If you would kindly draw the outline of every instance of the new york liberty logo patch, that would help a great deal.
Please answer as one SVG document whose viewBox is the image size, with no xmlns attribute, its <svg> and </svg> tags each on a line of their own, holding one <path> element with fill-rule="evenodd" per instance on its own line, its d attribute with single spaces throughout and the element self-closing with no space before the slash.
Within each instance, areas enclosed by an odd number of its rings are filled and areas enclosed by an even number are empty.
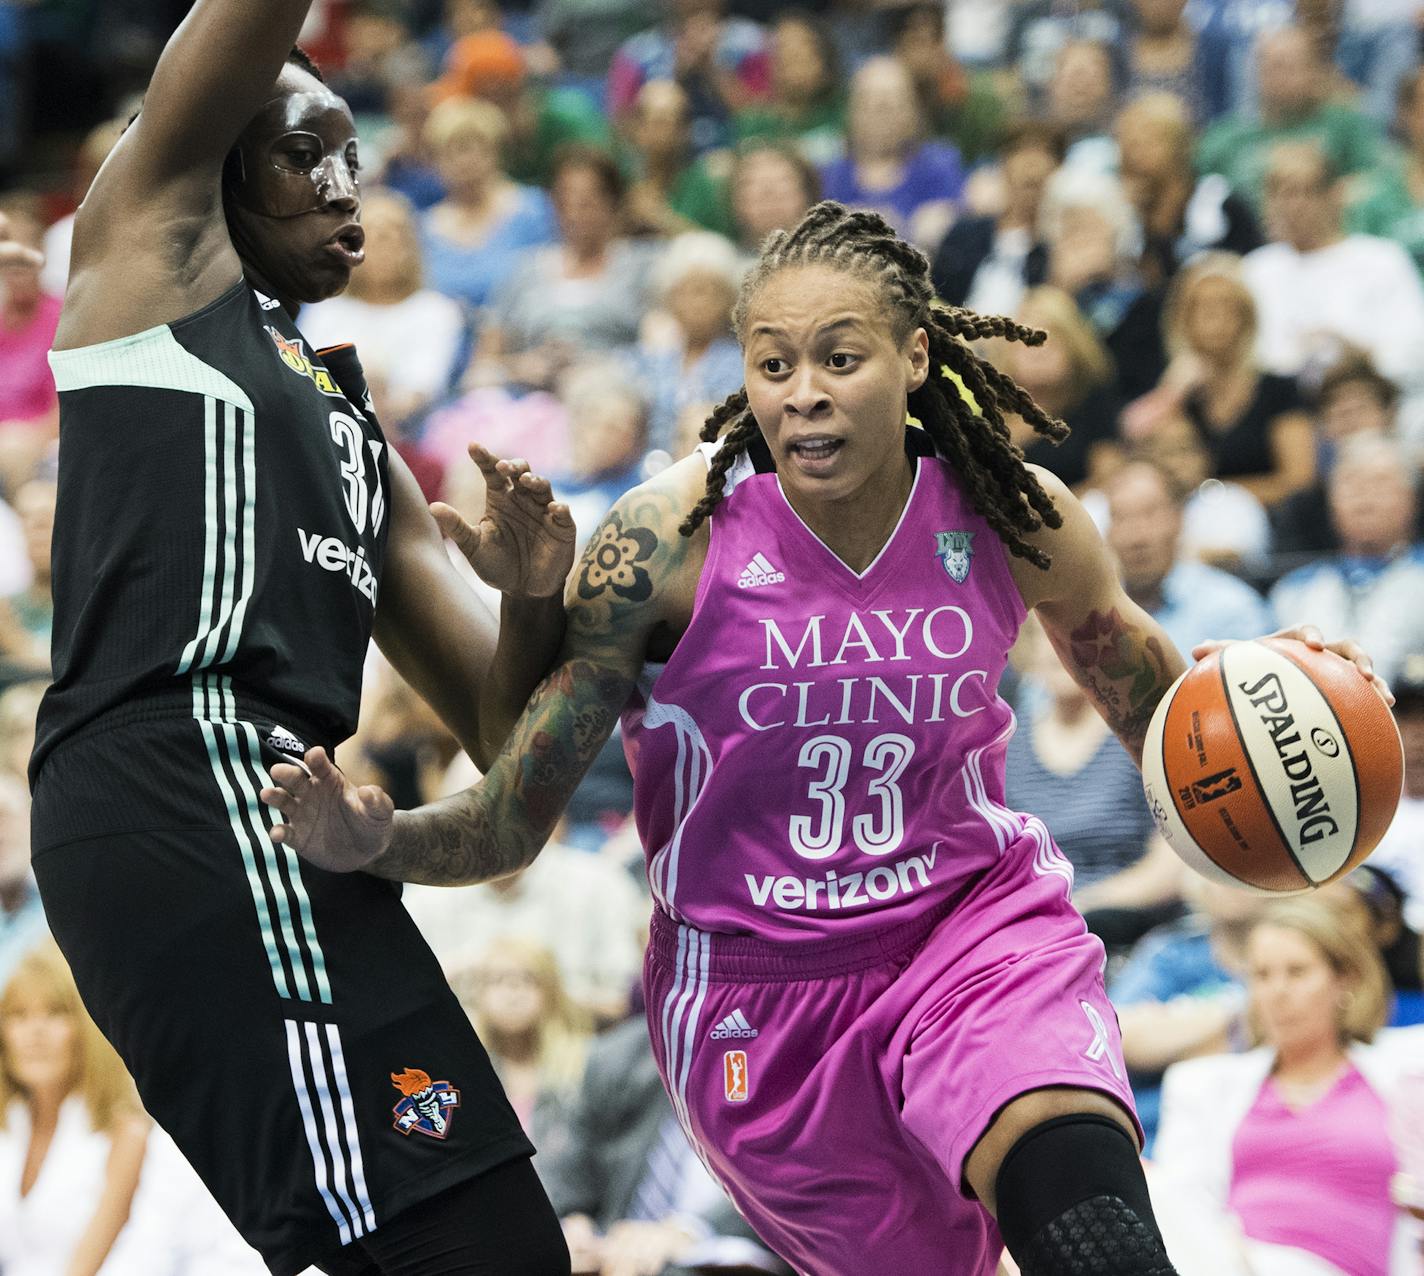
<svg viewBox="0 0 1424 1276">
<path fill-rule="evenodd" d="M 408 1137 L 414 1131 L 430 1137 L 443 1140 L 448 1135 L 454 1112 L 461 1102 L 459 1092 L 447 1080 L 433 1081 L 427 1072 L 417 1069 L 406 1068 L 402 1073 L 391 1073 L 391 1083 L 404 1096 L 394 1107 L 394 1128 Z"/>
<path fill-rule="evenodd" d="M 964 531 L 941 531 L 936 533 L 936 553 L 950 578 L 960 584 L 964 583 L 969 573 L 973 552 L 972 543 L 975 533 Z"/>
</svg>

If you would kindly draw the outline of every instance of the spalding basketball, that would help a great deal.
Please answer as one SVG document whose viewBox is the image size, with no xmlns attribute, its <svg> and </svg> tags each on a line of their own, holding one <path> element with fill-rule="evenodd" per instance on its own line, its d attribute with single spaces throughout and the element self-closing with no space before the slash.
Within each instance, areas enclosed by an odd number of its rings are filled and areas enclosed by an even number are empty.
<svg viewBox="0 0 1424 1276">
<path fill-rule="evenodd" d="M 1142 765 L 1146 796 L 1159 830 L 1184 862 L 1211 879 L 1267 893 L 1295 893 L 1318 886 L 1351 871 L 1374 849 L 1392 820 L 1402 789 L 1403 757 L 1400 736 L 1389 709 L 1368 680 L 1345 658 L 1292 640 L 1266 639 L 1231 644 L 1187 670 L 1166 693 L 1149 724 Z"/>
</svg>

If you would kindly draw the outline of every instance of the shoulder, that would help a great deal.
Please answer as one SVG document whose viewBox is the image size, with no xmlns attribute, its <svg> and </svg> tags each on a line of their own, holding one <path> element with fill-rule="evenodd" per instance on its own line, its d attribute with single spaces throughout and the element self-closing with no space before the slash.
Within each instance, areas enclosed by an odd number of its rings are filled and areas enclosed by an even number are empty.
<svg viewBox="0 0 1424 1276">
<path fill-rule="evenodd" d="M 1182 1098 L 1190 1095 L 1227 1101 L 1243 1088 L 1258 1088 L 1269 1073 L 1273 1057 L 1271 1050 L 1260 1048 L 1243 1053 L 1212 1055 L 1189 1059 L 1170 1065 L 1163 1078 L 1164 1098 Z"/>
</svg>

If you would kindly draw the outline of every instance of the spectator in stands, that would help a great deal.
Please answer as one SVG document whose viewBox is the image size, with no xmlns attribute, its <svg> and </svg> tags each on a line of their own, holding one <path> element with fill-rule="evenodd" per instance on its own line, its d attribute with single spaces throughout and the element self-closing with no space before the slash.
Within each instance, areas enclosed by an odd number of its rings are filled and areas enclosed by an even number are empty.
<svg viewBox="0 0 1424 1276">
<path fill-rule="evenodd" d="M 1419 270 L 1424 273 L 1424 68 L 1415 67 L 1400 83 L 1396 116 L 1396 131 L 1404 144 L 1398 154 L 1361 176 L 1354 185 L 1345 216 L 1347 230 L 1390 239 L 1400 244 L 1411 256 Z"/>
<path fill-rule="evenodd" d="M 1315 477 L 1316 447 L 1311 419 L 1293 378 L 1262 371 L 1257 358 L 1257 308 L 1243 279 L 1240 260 L 1230 254 L 1214 253 L 1199 257 L 1182 270 L 1170 292 L 1164 318 L 1171 363 L 1156 394 L 1161 410 L 1180 412 L 1196 430 L 1210 455 L 1213 476 L 1240 484 L 1267 507 L 1309 486 Z"/>
<path fill-rule="evenodd" d="M 1188 494 L 1183 505 L 1181 555 L 1232 571 L 1242 567 L 1257 571 L 1265 569 L 1267 556 L 1272 548 L 1271 521 L 1260 501 L 1239 483 L 1214 478 L 1212 458 L 1198 430 L 1183 414 L 1172 414 L 1161 419 L 1146 437 L 1134 441 L 1126 450 L 1126 458 L 1150 461 L 1165 470 L 1178 490 Z"/>
<path fill-rule="evenodd" d="M 1250 586 L 1223 571 L 1181 556 L 1183 494 L 1161 467 L 1141 460 L 1126 464 L 1110 476 L 1104 485 L 1110 522 L 1105 539 L 1117 557 L 1126 593 L 1163 626 L 1179 651 L 1189 652 L 1199 643 L 1213 639 L 1247 639 L 1271 632 L 1270 613 L 1262 599 Z M 1330 619 L 1318 622 L 1335 628 Z"/>
<path fill-rule="evenodd" d="M 469 1015 L 522 1126 L 541 1154 L 550 1155 L 566 1135 L 570 1108 L 576 1098 L 582 1078 L 591 1035 L 588 1014 L 567 995 L 554 954 L 544 943 L 532 938 L 508 934 L 489 942 L 484 941 L 446 964 L 451 986 Z"/>
<path fill-rule="evenodd" d="M 1277 551 L 1284 555 L 1324 554 L 1338 552 L 1340 545 L 1329 514 L 1327 480 L 1340 446 L 1349 437 L 1368 434 L 1391 435 L 1395 432 L 1399 393 L 1397 385 L 1378 372 L 1368 355 L 1359 351 L 1347 353 L 1326 372 L 1316 393 L 1316 427 L 1317 471 L 1315 481 L 1272 510 Z"/>
<path fill-rule="evenodd" d="M 694 232 L 674 238 L 653 270 L 652 283 L 658 303 L 675 324 L 675 341 L 655 349 L 641 348 L 632 359 L 635 376 L 648 402 L 648 442 L 651 447 L 671 452 L 678 418 L 689 403 L 720 402 L 741 387 L 745 371 L 741 350 L 731 330 L 730 316 L 742 275 L 740 256 L 728 240 L 705 232 Z"/>
<path fill-rule="evenodd" d="M 1180 865 L 1182 892 L 1192 908 L 1180 919 L 1161 925 L 1140 940 L 1108 986 L 1119 1019 L 1124 1057 L 1149 1146 L 1156 1134 L 1162 1073 L 1173 1063 L 1202 1054 L 1244 1049 L 1248 1043 L 1242 975 L 1246 935 L 1267 904 L 1266 898 L 1206 879 Z"/>
<path fill-rule="evenodd" d="M 1393 1089 L 1419 1041 L 1372 1042 L 1384 1022 L 1388 983 L 1376 951 L 1320 900 L 1274 902 L 1251 929 L 1244 954 L 1251 1018 L 1261 1046 L 1247 1053 L 1185 1062 L 1169 1070 L 1164 1081 L 1161 1130 L 1154 1155 L 1154 1201 L 1166 1206 L 1163 1233 L 1182 1276 L 1241 1276 L 1262 1271 L 1355 1273 L 1361 1276 L 1387 1276 L 1408 1243 L 1402 1218 L 1390 1201 L 1389 1186 L 1398 1161 L 1391 1130 Z"/>
<path fill-rule="evenodd" d="M 1220 249 L 1241 255 L 1261 245 L 1261 230 L 1248 202 L 1232 191 L 1223 176 L 1210 173 L 1198 179 L 1192 171 L 1193 126 L 1184 100 L 1171 94 L 1152 92 L 1132 100 L 1118 116 L 1115 127 L 1121 180 L 1140 220 L 1143 232 L 1142 272 L 1147 283 L 1158 286 L 1169 281 L 1183 264 L 1205 250 Z"/>
<path fill-rule="evenodd" d="M 620 46 L 646 28 L 648 9 L 646 0 L 556 0 L 539 0 L 534 6 L 535 25 L 544 45 L 537 50 L 546 72 L 590 84 L 597 81 L 601 88 Z"/>
<path fill-rule="evenodd" d="M 1277 620 L 1288 625 L 1305 616 L 1330 631 L 1350 632 L 1370 653 L 1376 672 L 1388 682 L 1395 678 L 1408 654 L 1424 650 L 1424 547 L 1415 542 L 1418 474 L 1397 443 L 1379 435 L 1363 435 L 1348 439 L 1341 448 L 1328 482 L 1329 512 L 1341 545 L 1340 553 L 1289 573 L 1271 590 L 1270 600 Z"/>
<path fill-rule="evenodd" d="M 1095 711 L 1091 696 L 1072 678 L 1035 620 L 1025 623 L 1014 657 L 1024 673 L 1019 696 L 1021 727 L 1010 739 L 1006 759 L 1005 804 L 1015 810 L 1039 812 L 1052 838 L 1074 867 L 1073 898 L 1093 929 L 1113 949 L 1130 944 L 1151 927 L 1167 919 L 1178 899 L 1180 864 L 1163 842 L 1148 843 L 1155 827 L 1143 793 L 1140 772 Z"/>
<path fill-rule="evenodd" d="M 1117 154 L 1111 135 L 1119 88 L 1115 75 L 1119 69 L 1107 45 L 1092 40 L 1074 39 L 1064 45 L 1055 61 L 1053 76 L 1049 83 L 1044 117 L 1050 126 L 1061 132 L 1067 143 L 1064 165 L 1094 173 L 1111 173 L 1116 166 Z"/>
<path fill-rule="evenodd" d="M 425 127 L 426 140 L 446 195 L 421 217 L 421 233 L 426 275 L 434 289 L 475 310 L 485 306 L 516 267 L 522 250 L 551 242 L 555 235 L 554 215 L 548 196 L 541 190 L 512 182 L 500 168 L 500 154 L 508 129 L 503 115 L 496 106 L 479 100 L 452 98 L 434 108 Z"/>
<path fill-rule="evenodd" d="M 603 1033 L 592 1046 L 565 1142 L 539 1158 L 539 1174 L 565 1229 L 576 1273 L 641 1273 L 653 1276 L 690 1276 L 690 1270 L 790 1271 L 767 1251 L 733 1209 L 693 1151 L 660 1082 L 646 1024 L 640 1016 Z"/>
<path fill-rule="evenodd" d="M 1381 149 L 1378 127 L 1351 107 L 1328 99 L 1333 77 L 1310 34 L 1301 27 L 1288 27 L 1261 35 L 1256 47 L 1259 111 L 1239 109 L 1216 122 L 1203 136 L 1196 155 L 1199 172 L 1223 174 L 1233 189 L 1248 197 L 1259 211 L 1264 209 L 1265 185 L 1270 153 L 1281 142 L 1315 141 L 1333 171 L 1342 174 L 1366 173 L 1380 161 Z"/>
<path fill-rule="evenodd" d="M 117 118 L 97 126 L 86 137 L 75 157 L 71 198 L 76 205 L 83 200 L 94 177 L 127 126 L 127 119 Z M 40 277 L 42 291 L 51 296 L 62 298 L 67 287 L 75 214 L 70 213 L 51 224 L 44 234 L 43 249 L 45 260 Z"/>
<path fill-rule="evenodd" d="M 1009 418 L 1011 434 L 1031 462 L 1044 465 L 1073 487 L 1084 485 L 1095 468 L 1100 447 L 1115 437 L 1116 422 L 1123 403 L 1115 388 L 1113 361 L 1104 344 L 1070 295 L 1058 288 L 1045 286 L 1029 289 L 1015 315 L 1019 322 L 1048 332 L 1048 340 L 1041 345 L 1005 344 L 999 357 L 1003 367 L 1048 412 L 1066 422 L 1072 433 L 1057 447 L 1041 437 L 1017 416 Z"/>
<path fill-rule="evenodd" d="M 1040 216 L 1041 232 L 1048 248 L 1048 281 L 1072 295 L 1114 357 L 1118 388 L 1131 399 L 1155 385 L 1166 364 L 1160 331 L 1161 291 L 1148 288 L 1139 268 L 1143 233 L 1122 185 L 1115 176 L 1063 166 L 1048 183 Z"/>
<path fill-rule="evenodd" d="M 402 196 L 377 188 L 363 199 L 362 222 L 366 232 L 367 260 L 344 294 L 302 311 L 302 330 L 315 349 L 351 342 L 358 346 L 371 392 L 387 430 L 396 435 L 408 434 L 407 425 L 449 392 L 460 372 L 459 360 L 466 343 L 466 323 L 460 305 L 449 296 L 425 286 L 420 233 L 414 210 Z"/>
<path fill-rule="evenodd" d="M 556 498 L 569 506 L 577 531 L 580 551 L 594 533 L 618 498 L 642 481 L 648 434 L 648 407 L 642 392 L 620 363 L 604 360 L 575 366 L 560 381 L 560 397 L 568 414 L 569 450 L 566 462 L 550 476 Z"/>
<path fill-rule="evenodd" d="M 0 685 L 49 674 L 53 610 L 51 582 L 51 545 L 55 517 L 56 484 L 52 479 L 37 479 L 26 482 L 16 494 L 14 503 L 24 534 L 26 551 L 32 570 L 31 583 L 21 592 L 0 600 Z"/>
<path fill-rule="evenodd" d="M 1389 829 L 1371 857 L 1370 863 L 1389 874 L 1403 894 L 1403 920 L 1415 933 L 1424 934 L 1424 651 L 1415 651 L 1406 656 L 1392 686 L 1396 698 L 1393 711 L 1403 744 L 1405 763 L 1404 786 L 1398 809 Z"/>
<path fill-rule="evenodd" d="M 334 91 L 346 101 L 354 114 L 361 117 L 382 116 L 389 111 L 391 87 L 412 73 L 427 74 L 429 68 L 423 53 L 413 40 L 404 8 L 397 0 L 352 0 L 345 12 L 342 35 L 344 57 L 340 66 L 333 67 L 329 79 Z"/>
<path fill-rule="evenodd" d="M 966 164 L 972 166 L 998 154 L 1005 126 L 1006 106 L 992 72 L 967 68 L 955 55 L 947 37 L 946 4 L 921 2 L 906 4 L 896 15 L 892 52 L 910 71 L 915 80 L 932 134 L 950 141 L 957 147 Z"/>
<path fill-rule="evenodd" d="M 1378 858 L 1376 851 L 1366 863 L 1360 865 L 1345 876 L 1318 888 L 1313 896 L 1338 913 L 1342 921 L 1367 937 L 1380 954 L 1397 1001 L 1399 994 L 1419 994 L 1424 976 L 1420 937 L 1404 918 L 1406 899 L 1403 886 Z M 1392 1009 L 1389 1022 L 1419 1022 L 1416 1018 L 1400 1020 Z"/>
<path fill-rule="evenodd" d="M 145 1271 L 141 1255 L 124 1254 L 120 1234 L 130 1214 L 143 1163 L 148 1126 L 123 1065 L 83 1009 L 70 972 L 56 946 L 50 940 L 23 957 L 0 993 L 0 1268 L 36 1276 Z"/>
<path fill-rule="evenodd" d="M 1095 41 L 1111 51 L 1115 61 L 1114 82 L 1122 83 L 1130 26 L 1128 14 L 1124 6 L 1111 0 L 1092 0 L 1066 7 L 1054 0 L 1031 0 L 1016 7 L 1006 47 L 1006 62 L 1017 74 L 1034 108 L 1041 109 L 1061 50 L 1072 39 Z"/>
<path fill-rule="evenodd" d="M 725 189 L 713 176 L 705 162 L 692 153 L 690 102 L 684 90 L 672 80 L 650 80 L 641 87 L 625 122 L 624 132 L 628 142 L 624 152 L 624 165 L 629 184 L 625 206 L 627 229 L 633 235 L 670 236 L 701 228 L 729 235 L 732 230 Z"/>
<path fill-rule="evenodd" d="M 57 434 L 57 393 L 47 359 L 58 322 L 61 299 L 42 290 L 39 267 L 13 263 L 0 271 L 0 443 L 7 453 L 18 447 L 31 463 Z M 29 203 L 19 202 L 6 204 L 11 239 L 39 250 L 43 240 L 43 224 Z M 9 475 L 13 482 L 15 468 L 10 464 Z"/>
<path fill-rule="evenodd" d="M 999 150 L 999 167 L 1002 178 L 1002 205 L 997 214 L 962 216 L 950 227 L 934 256 L 932 272 L 938 294 L 948 303 L 991 314 L 1011 314 L 1018 309 L 1026 290 L 1045 282 L 1047 271 L 1047 247 L 1040 234 L 1039 217 L 1046 186 L 1066 153 L 1063 139 L 1054 129 L 1036 122 L 1025 122 L 1010 130 Z"/>
<path fill-rule="evenodd" d="M 502 148 L 505 170 L 512 180 L 528 185 L 547 186 L 551 178 L 553 157 L 561 146 L 575 142 L 604 147 L 612 146 L 612 134 L 607 118 L 587 95 L 577 89 L 531 83 L 524 52 L 505 32 L 490 30 L 458 40 L 447 57 L 445 71 L 430 92 L 438 100 L 473 97 L 492 103 L 504 114 L 506 129 Z"/>
<path fill-rule="evenodd" d="M 692 104 L 694 149 L 700 153 L 726 143 L 730 137 L 730 121 L 734 113 L 768 97 L 771 85 L 770 54 L 764 29 L 748 19 L 725 16 L 726 0 L 660 0 L 664 22 L 629 39 L 617 52 L 608 76 L 608 111 L 616 123 L 622 123 L 645 82 L 674 79 L 685 89 Z"/>
<path fill-rule="evenodd" d="M 0 694 L 0 784 L 9 779 L 22 783 L 28 792 L 28 762 L 33 749 L 36 719 L 40 702 L 48 684 L 47 680 L 36 679 L 13 684 Z"/>
<path fill-rule="evenodd" d="M 1169 95 L 1181 103 L 1189 128 L 1205 120 L 1208 112 L 1202 48 L 1197 31 L 1185 15 L 1186 0 L 1132 0 L 1133 31 L 1129 38 L 1127 77 L 1124 95 L 1130 102 L 1145 96 Z"/>
<path fill-rule="evenodd" d="M 852 80 L 848 115 L 847 154 L 822 170 L 823 194 L 848 205 L 870 208 L 884 216 L 902 235 L 932 252 L 956 215 L 965 177 L 960 154 L 951 144 L 927 139 L 922 108 L 909 70 L 894 58 L 879 56 L 864 62 Z"/>
<path fill-rule="evenodd" d="M 610 351 L 634 343 L 647 305 L 648 249 L 619 238 L 625 188 L 617 164 L 606 152 L 570 145 L 555 160 L 552 194 L 559 231 L 559 243 L 530 252 L 497 293 L 485 318 L 469 380 L 475 385 L 508 384 L 547 389 L 583 351 Z"/>
<path fill-rule="evenodd" d="M 733 133 L 739 146 L 754 140 L 778 142 L 792 146 L 813 165 L 827 164 L 839 156 L 844 146 L 845 102 L 837 50 L 825 27 L 808 13 L 793 11 L 778 16 L 770 31 L 771 73 L 769 98 L 739 111 L 733 121 Z"/>
<path fill-rule="evenodd" d="M 779 144 L 754 142 L 740 149 L 734 161 L 729 184 L 737 241 L 744 253 L 755 254 L 766 235 L 777 229 L 790 229 L 796 225 L 808 209 L 821 198 L 820 181 L 818 171 L 800 154 Z"/>
<path fill-rule="evenodd" d="M 496 882 L 463 888 L 408 886 L 403 896 L 409 911 L 437 956 L 447 965 L 459 959 L 473 935 L 491 941 L 510 934 L 535 939 L 554 951 L 565 989 L 574 1002 L 598 1024 L 624 1018 L 640 966 L 648 914 L 643 894 L 630 875 L 600 856 L 552 842 L 526 872 Z M 472 765 L 462 753 L 456 760 L 444 785 L 447 792 L 458 791 L 471 776 Z"/>
<path fill-rule="evenodd" d="M 4 986 L 20 961 L 47 934 L 43 909 L 30 867 L 29 793 L 26 785 L 18 777 L 0 776 L 0 987 Z"/>
<path fill-rule="evenodd" d="M 1367 235 L 1344 233 L 1339 176 L 1319 146 L 1306 142 L 1282 144 L 1271 151 L 1266 182 L 1267 229 L 1271 242 L 1247 255 L 1243 266 L 1246 282 L 1256 299 L 1259 318 L 1258 346 L 1264 367 L 1287 376 L 1311 372 L 1318 378 L 1346 342 L 1370 352 L 1381 372 L 1398 382 L 1408 394 L 1424 385 L 1424 371 L 1417 353 L 1424 347 L 1424 285 L 1406 252 L 1396 242 Z"/>
</svg>

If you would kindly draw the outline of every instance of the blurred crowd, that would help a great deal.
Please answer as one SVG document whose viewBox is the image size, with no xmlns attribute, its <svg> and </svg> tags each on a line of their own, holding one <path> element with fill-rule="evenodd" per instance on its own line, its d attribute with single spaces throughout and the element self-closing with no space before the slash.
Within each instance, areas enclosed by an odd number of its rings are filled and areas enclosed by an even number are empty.
<svg viewBox="0 0 1424 1276">
<path fill-rule="evenodd" d="M 618 494 L 690 451 L 709 410 L 742 384 L 729 310 L 759 242 L 825 196 L 879 211 L 928 255 L 941 299 L 1047 330 L 1048 343 L 985 350 L 1074 432 L 1056 449 L 1015 419 L 1016 442 L 1081 494 L 1119 563 L 1126 588 L 1186 652 L 1203 639 L 1245 638 L 1305 620 L 1363 643 L 1394 688 L 1408 771 L 1398 818 L 1369 864 L 1306 900 L 1274 902 L 1195 879 L 1154 834 L 1136 770 L 1034 625 L 1024 630 L 1005 687 L 1021 723 L 1008 752 L 1008 805 L 1041 814 L 1075 869 L 1074 898 L 1104 944 L 1163 1222 L 1181 1273 L 1392 1276 L 1424 1270 L 1415 1218 L 1424 1217 L 1424 510 L 1424 5 L 1417 0 L 827 0 L 799 5 L 716 0 L 317 0 L 303 38 L 361 124 L 368 261 L 347 293 L 299 317 L 311 347 L 356 341 L 385 427 L 427 491 L 477 518 L 483 494 L 465 444 L 526 457 L 551 479 L 587 537 Z M 122 130 L 187 0 L 0 0 L 0 210 L 47 263 L 0 280 L 0 1275 L 260 1272 L 169 1143 L 146 1125 L 113 1055 L 83 1015 L 28 874 L 26 762 L 48 667 L 57 402 L 45 357 L 62 303 L 73 211 Z M 785 1272 L 735 1214 L 688 1146 L 658 1082 L 636 989 L 650 903 L 630 814 L 632 784 L 616 738 L 580 790 L 555 843 L 520 878 L 463 890 L 408 889 L 405 897 L 476 1025 L 539 1152 L 535 1163 L 565 1224 L 578 1273 Z M 343 767 L 409 806 L 469 784 L 473 769 L 424 704 L 372 653 L 359 735 L 340 750 Z"/>
</svg>

